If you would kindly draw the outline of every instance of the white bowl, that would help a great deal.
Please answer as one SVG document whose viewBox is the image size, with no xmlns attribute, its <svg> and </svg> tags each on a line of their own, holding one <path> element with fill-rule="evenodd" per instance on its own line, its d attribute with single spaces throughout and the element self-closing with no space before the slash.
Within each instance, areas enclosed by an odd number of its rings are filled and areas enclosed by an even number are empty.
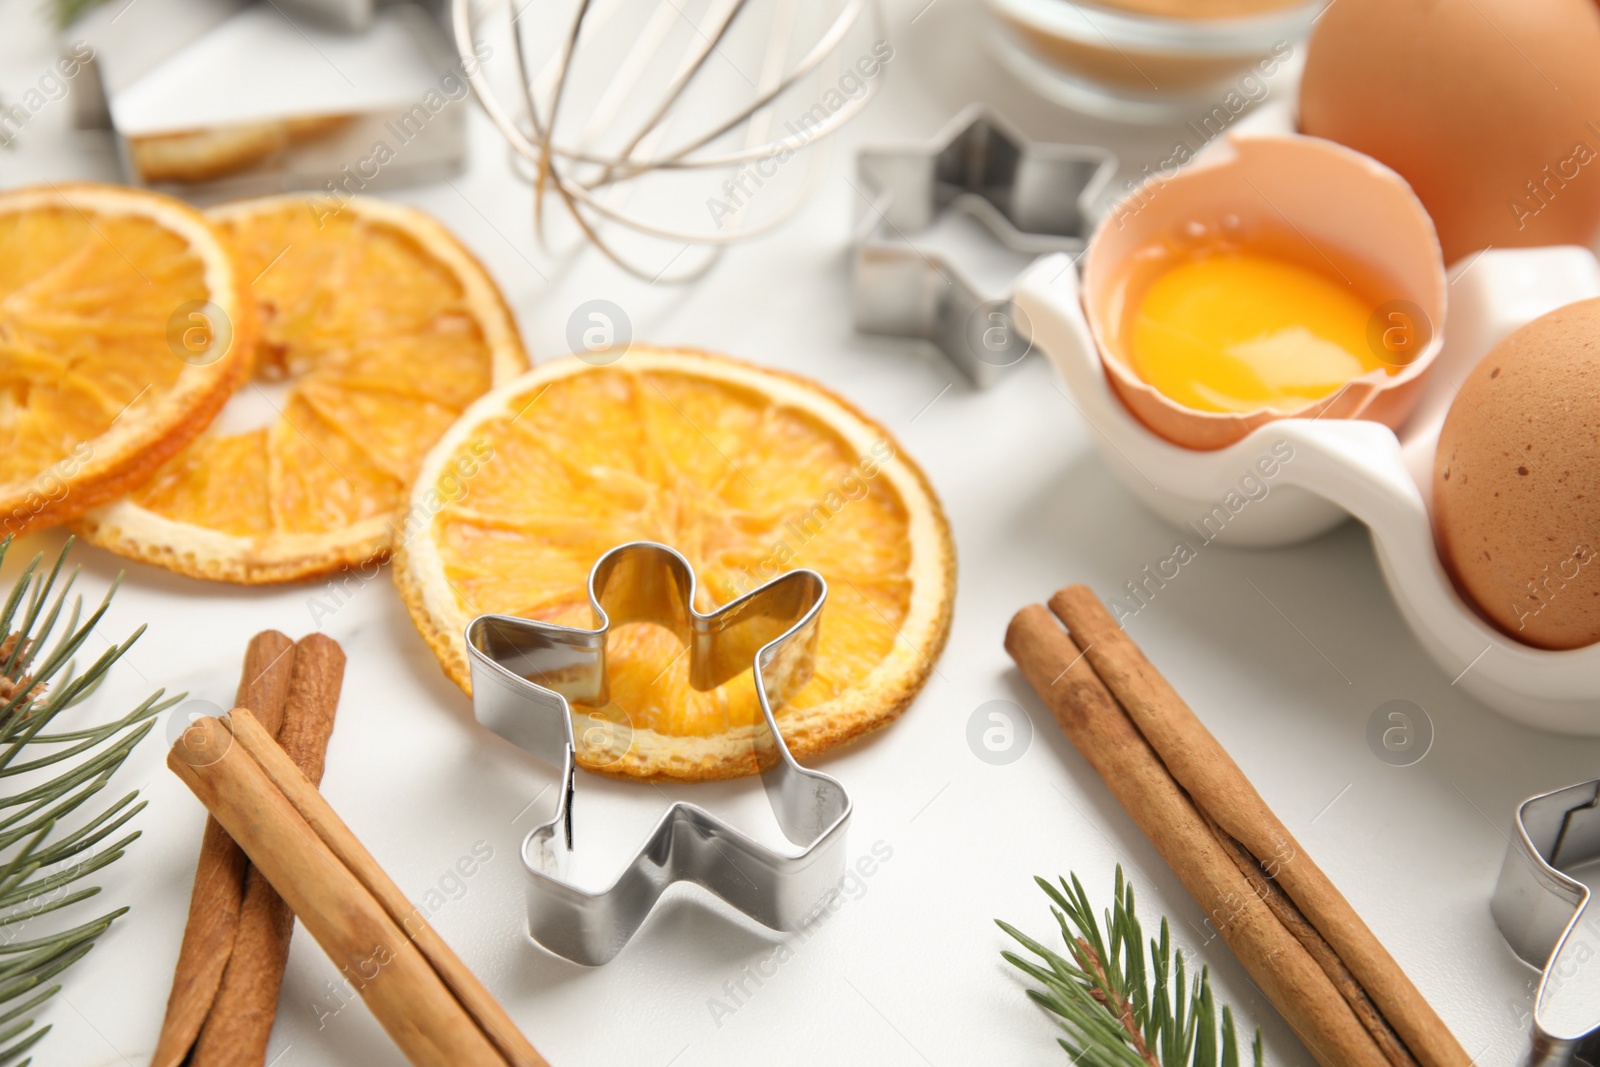
<svg viewBox="0 0 1600 1067">
<path fill-rule="evenodd" d="M 1264 80 L 1294 54 L 1289 42 L 1303 42 L 1325 0 L 1305 0 L 1266 14 L 1218 18 L 1182 18 L 1123 11 L 1088 0 L 986 0 L 991 20 L 990 42 L 999 61 L 1042 96 L 1075 110 L 1119 121 L 1159 123 L 1190 115 L 1208 113 L 1231 91 L 1236 97 L 1264 89 Z"/>
<path fill-rule="evenodd" d="M 1459 595 L 1437 556 L 1429 514 L 1432 466 L 1440 427 L 1461 383 L 1478 360 L 1511 331 L 1559 306 L 1600 295 L 1600 264 L 1586 248 L 1552 247 L 1489 251 L 1456 265 L 1450 273 L 1450 309 L 1441 352 L 1416 407 L 1397 434 L 1379 423 L 1354 420 L 1281 419 L 1263 426 L 1221 451 L 1199 452 L 1171 444 L 1142 426 L 1112 393 L 1082 310 L 1077 269 L 1065 254 L 1042 258 L 1019 279 L 1015 298 L 1034 339 L 1060 373 L 1072 403 L 1091 425 L 1102 454 L 1127 487 L 1156 513 L 1210 541 L 1235 546 L 1284 546 L 1319 535 L 1352 516 L 1369 526 L 1384 576 L 1406 620 L 1440 668 L 1462 688 L 1512 720 L 1554 732 L 1600 736 L 1600 645 L 1553 652 L 1525 646 L 1489 625 Z"/>
</svg>

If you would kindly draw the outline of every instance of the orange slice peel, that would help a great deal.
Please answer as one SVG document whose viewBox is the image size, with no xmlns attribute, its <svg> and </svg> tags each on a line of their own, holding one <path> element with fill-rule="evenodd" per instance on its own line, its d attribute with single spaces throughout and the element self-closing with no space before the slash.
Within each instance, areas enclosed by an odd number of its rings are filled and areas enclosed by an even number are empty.
<svg viewBox="0 0 1600 1067">
<path fill-rule="evenodd" d="M 257 332 L 257 312 L 221 234 L 203 215 L 178 200 L 143 191 L 86 182 L 25 187 L 0 193 L 0 424 L 9 445 L 0 456 L 0 538 L 71 519 L 137 485 L 199 434 L 249 373 Z"/>
<path fill-rule="evenodd" d="M 682 552 L 700 579 L 698 609 L 708 611 L 791 569 L 809 566 L 829 581 L 812 678 L 776 713 L 781 731 L 797 759 L 809 758 L 894 721 L 926 682 L 949 634 L 956 556 L 947 520 L 926 478 L 885 429 L 840 398 L 805 379 L 703 352 L 632 346 L 618 362 L 599 367 L 574 359 L 550 362 L 476 401 L 424 459 L 410 500 L 410 530 L 395 551 L 393 575 L 419 631 L 453 681 L 471 690 L 463 628 L 477 614 L 500 613 L 586 627 L 592 625 L 586 583 L 591 566 L 607 549 L 632 540 L 656 540 Z M 614 627 L 607 638 L 610 704 L 573 708 L 580 764 L 601 774 L 652 779 L 705 780 L 755 774 L 759 709 L 748 672 L 709 692 L 691 688 L 684 647 L 662 626 L 636 623 Z"/>
<path fill-rule="evenodd" d="M 529 366 L 513 318 L 488 273 L 444 227 L 421 211 L 386 201 L 354 197 L 335 213 L 314 212 L 305 197 L 285 196 L 222 205 L 210 215 L 227 238 L 262 312 L 256 375 L 211 429 L 126 496 L 83 515 L 77 530 L 100 547 L 198 577 L 253 584 L 319 577 L 387 554 L 413 477 L 424 453 L 475 398 Z M 242 426 L 231 416 L 252 409 L 264 425 Z"/>
</svg>

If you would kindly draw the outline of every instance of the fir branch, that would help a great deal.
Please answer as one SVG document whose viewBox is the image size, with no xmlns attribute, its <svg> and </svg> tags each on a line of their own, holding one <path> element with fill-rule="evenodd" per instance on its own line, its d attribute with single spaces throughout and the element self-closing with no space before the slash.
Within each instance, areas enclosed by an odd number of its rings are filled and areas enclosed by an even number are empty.
<svg viewBox="0 0 1600 1067">
<path fill-rule="evenodd" d="M 59 28 L 66 28 L 87 12 L 108 2 L 108 0 L 50 0 L 55 22 Z M 5 1062 L 0 1057 L 0 1065 Z"/>
<path fill-rule="evenodd" d="M 49 732 L 56 718 L 88 697 L 143 630 L 103 653 L 80 675 L 73 660 L 107 611 L 116 585 L 85 620 L 81 597 L 69 597 L 78 572 L 64 573 L 70 538 L 48 573 L 41 573 L 42 553 L 26 566 L 0 607 L 0 782 L 19 776 L 23 782 L 0 794 L 0 1067 L 28 1067 L 29 1053 L 52 1028 L 35 1026 L 33 1016 L 62 986 L 47 983 L 89 953 L 101 935 L 128 910 L 122 907 L 75 925 L 40 926 L 36 920 L 99 894 L 99 887 L 75 884 L 119 859 L 140 832 L 118 833 L 145 806 L 134 790 L 80 816 L 80 809 L 104 789 L 132 751 L 153 727 L 155 717 L 181 700 L 159 691 L 119 719 L 76 729 Z M 12 544 L 9 537 L 0 541 L 0 564 Z"/>
<path fill-rule="evenodd" d="M 1232 1008 L 1221 1006 L 1220 1028 L 1207 968 L 1189 981 L 1183 951 L 1173 949 L 1167 920 L 1162 918 L 1159 937 L 1146 942 L 1135 908 L 1134 890 L 1117 866 L 1113 908 L 1104 913 L 1103 928 L 1076 874 L 1056 885 L 1042 878 L 1034 879 L 1052 901 L 1051 910 L 1067 952 L 1065 956 L 1000 920 L 996 924 L 1037 959 L 1003 950 L 1002 957 L 1043 988 L 1028 988 L 1028 997 L 1058 1018 L 1069 1037 L 1057 1039 L 1074 1062 L 1094 1067 L 1220 1067 L 1239 1067 L 1239 1051 Z M 1263 1067 L 1263 1048 L 1259 1028 L 1252 1045 L 1254 1067 Z"/>
</svg>

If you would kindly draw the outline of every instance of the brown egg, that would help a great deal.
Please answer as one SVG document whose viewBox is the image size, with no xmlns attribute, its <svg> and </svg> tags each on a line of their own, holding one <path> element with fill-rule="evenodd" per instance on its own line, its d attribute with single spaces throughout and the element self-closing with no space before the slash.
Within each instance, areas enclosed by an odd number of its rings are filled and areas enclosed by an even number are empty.
<svg viewBox="0 0 1600 1067">
<path fill-rule="evenodd" d="M 1600 430 L 1600 298 L 1566 306 L 1525 325 L 1496 346 L 1473 370 L 1453 403 L 1440 434 L 1433 477 L 1434 527 L 1441 555 L 1461 591 L 1493 623 L 1513 637 L 1539 648 L 1568 649 L 1600 642 Z"/>
<path fill-rule="evenodd" d="M 1600 4 L 1586 0 L 1336 0 L 1319 20 L 1308 43 L 1299 103 L 1301 132 L 1342 142 L 1389 165 L 1409 181 L 1435 221 L 1448 263 L 1482 248 L 1591 242 L 1600 226 Z"/>
</svg>

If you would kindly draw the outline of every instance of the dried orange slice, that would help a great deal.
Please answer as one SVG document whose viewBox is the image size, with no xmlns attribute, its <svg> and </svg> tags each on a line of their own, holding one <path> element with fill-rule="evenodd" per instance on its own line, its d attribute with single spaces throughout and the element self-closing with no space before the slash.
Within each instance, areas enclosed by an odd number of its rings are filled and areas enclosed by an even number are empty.
<svg viewBox="0 0 1600 1067">
<path fill-rule="evenodd" d="M 63 183 L 0 192 L 0 437 L 0 537 L 63 521 L 134 486 L 197 435 L 248 373 L 256 330 L 255 311 L 222 238 L 199 212 L 166 196 L 112 186 Z"/>
<path fill-rule="evenodd" d="M 905 709 L 925 681 L 948 636 L 954 588 L 954 549 L 944 513 L 922 473 L 883 429 L 842 400 L 803 379 L 700 353 L 633 347 L 616 363 L 600 367 L 569 358 L 548 364 L 476 401 L 425 459 L 411 500 L 417 525 L 395 557 L 393 574 L 417 626 L 454 682 L 470 688 L 463 627 L 475 614 L 495 612 L 590 627 L 586 579 L 598 556 L 618 544 L 646 538 L 682 551 L 699 575 L 699 610 L 710 610 L 795 567 L 813 567 L 829 581 L 813 677 L 777 714 L 790 749 L 803 759 L 889 723 Z M 607 639 L 611 705 L 576 709 L 580 763 L 606 773 L 649 778 L 714 779 L 753 773 L 759 709 L 748 673 L 706 693 L 691 689 L 684 648 L 664 628 L 640 622 L 615 628 Z"/>
<path fill-rule="evenodd" d="M 83 516 L 79 532 L 101 547 L 190 575 L 251 584 L 319 576 L 376 558 L 389 548 L 398 513 L 422 456 L 475 398 L 529 366 L 511 315 L 486 271 L 438 222 L 417 210 L 384 201 L 354 198 L 336 213 L 313 211 L 304 197 L 284 196 L 224 205 L 210 214 L 231 244 L 262 312 L 256 376 L 223 411 L 216 425 L 129 495 Z"/>
</svg>

